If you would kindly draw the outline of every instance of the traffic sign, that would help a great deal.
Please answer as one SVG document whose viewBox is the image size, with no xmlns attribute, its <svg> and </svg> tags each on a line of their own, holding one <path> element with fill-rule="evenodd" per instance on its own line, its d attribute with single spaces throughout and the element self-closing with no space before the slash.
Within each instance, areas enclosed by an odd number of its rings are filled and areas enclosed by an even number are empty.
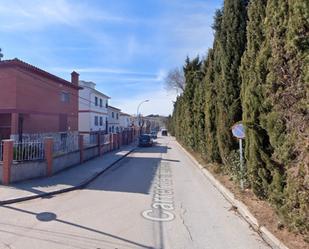
<svg viewBox="0 0 309 249">
<path fill-rule="evenodd" d="M 244 182 L 243 175 L 244 171 L 243 164 L 243 156 L 242 139 L 246 138 L 245 137 L 245 129 L 242 123 L 237 123 L 239 124 L 235 124 L 232 128 L 232 132 L 233 136 L 239 139 L 239 146 L 240 158 L 240 162 L 241 180 L 240 178 L 241 189 L 244 190 Z"/>
<path fill-rule="evenodd" d="M 245 129 L 243 125 L 244 124 L 238 123 L 240 124 L 235 124 L 232 128 L 232 133 L 236 138 L 243 139 L 245 138 Z"/>
</svg>

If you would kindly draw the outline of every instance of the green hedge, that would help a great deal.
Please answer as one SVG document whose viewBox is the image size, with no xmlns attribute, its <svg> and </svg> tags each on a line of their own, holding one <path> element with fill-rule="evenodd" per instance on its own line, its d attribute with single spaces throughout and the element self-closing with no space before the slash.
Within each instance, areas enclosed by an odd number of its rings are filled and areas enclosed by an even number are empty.
<svg viewBox="0 0 309 249">
<path fill-rule="evenodd" d="M 242 120 L 246 127 L 245 151 L 246 167 L 245 175 L 247 184 L 259 198 L 268 200 L 277 210 L 282 220 L 289 228 L 308 235 L 309 227 L 309 95 L 309 2 L 300 0 L 255 0 L 251 1 L 225 0 L 223 8 L 216 12 L 213 28 L 215 32 L 213 48 L 208 51 L 207 57 L 203 60 L 196 58 L 192 60 L 187 58 L 184 67 L 186 87 L 175 103 L 173 114 L 168 120 L 168 128 L 182 143 L 199 153 L 208 161 L 221 163 L 222 171 L 231 175 L 235 181 L 239 181 L 239 162 L 237 158 L 238 143 L 232 136 L 230 128 L 235 123 Z"/>
</svg>

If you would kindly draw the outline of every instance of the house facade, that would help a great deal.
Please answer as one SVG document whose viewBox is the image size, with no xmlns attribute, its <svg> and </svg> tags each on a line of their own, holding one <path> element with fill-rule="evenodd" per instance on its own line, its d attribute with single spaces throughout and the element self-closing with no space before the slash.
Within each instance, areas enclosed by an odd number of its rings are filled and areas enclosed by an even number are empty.
<svg viewBox="0 0 309 249">
<path fill-rule="evenodd" d="M 116 133 L 120 132 L 120 116 L 121 110 L 117 108 L 112 106 L 108 106 L 108 132 L 111 133 Z"/>
<path fill-rule="evenodd" d="M 78 118 L 79 130 L 80 132 L 85 134 L 93 132 L 102 131 L 107 133 L 108 129 L 108 101 L 110 97 L 95 89 L 96 84 L 92 82 L 80 81 L 79 80 L 79 84 L 83 89 L 79 91 L 79 114 Z"/>
<path fill-rule="evenodd" d="M 132 119 L 131 115 L 130 115 L 126 113 L 121 112 L 120 115 L 120 130 L 122 131 L 127 129 L 133 126 L 133 123 L 131 117 Z"/>
<path fill-rule="evenodd" d="M 9 138 L 16 139 L 21 139 L 29 134 L 60 133 L 73 132 L 78 131 L 78 92 L 80 88 L 78 84 L 79 78 L 79 74 L 73 71 L 71 75 L 71 82 L 65 80 L 29 64 L 18 59 L 0 61 L 0 140 Z"/>
</svg>

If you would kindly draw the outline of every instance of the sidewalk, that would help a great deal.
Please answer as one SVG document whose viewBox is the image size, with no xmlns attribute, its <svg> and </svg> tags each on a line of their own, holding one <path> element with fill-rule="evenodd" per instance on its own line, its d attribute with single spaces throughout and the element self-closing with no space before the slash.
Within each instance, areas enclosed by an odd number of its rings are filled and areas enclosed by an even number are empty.
<svg viewBox="0 0 309 249">
<path fill-rule="evenodd" d="M 133 143 L 133 145 L 124 146 L 118 150 L 105 154 L 102 156 L 88 161 L 82 164 L 65 170 L 50 177 L 35 179 L 13 184 L 6 186 L 0 185 L 0 205 L 14 203 L 52 195 L 83 188 L 93 180 L 131 152 L 137 147 Z"/>
</svg>

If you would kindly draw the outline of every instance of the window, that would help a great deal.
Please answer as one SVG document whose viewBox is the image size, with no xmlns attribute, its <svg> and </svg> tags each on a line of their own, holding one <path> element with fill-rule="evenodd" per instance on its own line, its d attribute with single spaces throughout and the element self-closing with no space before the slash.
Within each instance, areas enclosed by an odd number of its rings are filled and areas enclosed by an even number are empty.
<svg viewBox="0 0 309 249">
<path fill-rule="evenodd" d="M 94 119 L 95 126 L 98 126 L 98 116 L 95 116 Z"/>
<path fill-rule="evenodd" d="M 70 101 L 70 96 L 68 92 L 66 92 L 62 91 L 61 94 L 61 102 L 65 103 L 69 103 Z"/>
<path fill-rule="evenodd" d="M 112 126 L 112 131 L 114 134 L 114 126 Z"/>
<path fill-rule="evenodd" d="M 120 118 L 119 117 L 118 112 L 116 115 L 116 119 Z"/>
<path fill-rule="evenodd" d="M 95 106 L 98 106 L 98 97 L 95 97 Z"/>
<path fill-rule="evenodd" d="M 100 107 L 104 106 L 103 105 L 103 102 L 101 98 L 100 99 Z"/>
<path fill-rule="evenodd" d="M 114 112 L 112 112 L 112 118 L 114 118 Z"/>
<path fill-rule="evenodd" d="M 103 117 L 100 117 L 100 126 L 103 126 Z"/>
<path fill-rule="evenodd" d="M 106 108 L 108 108 L 108 99 L 106 102 Z"/>
</svg>

